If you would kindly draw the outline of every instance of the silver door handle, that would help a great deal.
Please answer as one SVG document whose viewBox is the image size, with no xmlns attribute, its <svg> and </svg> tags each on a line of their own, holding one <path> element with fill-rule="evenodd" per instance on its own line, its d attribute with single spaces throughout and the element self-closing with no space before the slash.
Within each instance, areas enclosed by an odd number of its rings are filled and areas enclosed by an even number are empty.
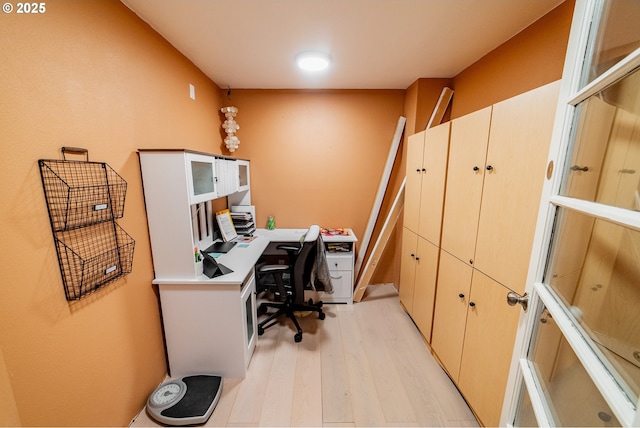
<svg viewBox="0 0 640 428">
<path fill-rule="evenodd" d="M 522 305 L 524 311 L 526 312 L 528 308 L 528 303 L 529 297 L 526 292 L 524 296 L 521 296 L 514 292 L 509 292 L 507 295 L 507 302 L 510 306 L 514 306 L 518 304 Z"/>
</svg>

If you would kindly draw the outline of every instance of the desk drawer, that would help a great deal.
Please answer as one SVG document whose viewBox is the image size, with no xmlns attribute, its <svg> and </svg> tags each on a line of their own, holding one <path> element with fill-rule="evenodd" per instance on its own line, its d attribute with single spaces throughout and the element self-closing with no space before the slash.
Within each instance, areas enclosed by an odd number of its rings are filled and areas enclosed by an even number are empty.
<svg viewBox="0 0 640 428">
<path fill-rule="evenodd" d="M 326 258 L 330 270 L 353 270 L 353 258 L 351 254 L 345 255 L 333 255 L 327 254 Z"/>
</svg>

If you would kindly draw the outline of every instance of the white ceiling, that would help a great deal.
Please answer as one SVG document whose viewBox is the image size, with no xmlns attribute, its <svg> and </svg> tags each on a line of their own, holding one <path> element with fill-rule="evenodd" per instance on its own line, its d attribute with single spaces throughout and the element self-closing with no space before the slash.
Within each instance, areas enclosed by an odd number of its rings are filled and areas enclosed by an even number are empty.
<svg viewBox="0 0 640 428">
<path fill-rule="evenodd" d="M 121 0 L 131 9 L 180 51 L 221 88 L 292 89 L 323 88 L 338 89 L 405 89 L 419 78 L 453 77 L 486 54 L 515 35 L 559 4 L 563 0 Z M 295 54 L 306 50 L 320 50 L 329 53 L 333 60 L 332 66 L 322 74 L 306 75 L 296 69 L 294 60 Z"/>
</svg>

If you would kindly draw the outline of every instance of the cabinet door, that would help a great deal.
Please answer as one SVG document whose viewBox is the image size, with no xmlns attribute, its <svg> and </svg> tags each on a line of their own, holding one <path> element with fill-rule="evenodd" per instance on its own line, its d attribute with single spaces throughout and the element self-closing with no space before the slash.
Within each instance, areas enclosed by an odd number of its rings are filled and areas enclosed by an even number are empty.
<svg viewBox="0 0 640 428">
<path fill-rule="evenodd" d="M 458 384 L 461 391 L 484 426 L 498 426 L 505 392 L 520 311 L 521 306 L 510 307 L 505 300 L 509 290 L 475 269 L 473 275 L 462 358 Z"/>
<path fill-rule="evenodd" d="M 415 323 L 427 342 L 431 342 L 431 337 L 432 323 L 437 277 L 439 248 L 422 237 L 418 237 L 418 243 L 416 260 L 415 279 L 413 309 L 411 315 Z"/>
<path fill-rule="evenodd" d="M 545 179 L 548 155 L 560 83 L 555 82 L 494 105 L 493 109 L 476 249 L 475 267 L 500 283 L 508 286 L 521 295 L 524 291 L 538 212 L 542 187 Z"/>
<path fill-rule="evenodd" d="M 419 229 L 418 234 L 438 246 L 440 245 L 441 228 L 444 199 L 444 190 L 446 176 L 449 145 L 449 138 L 450 122 L 426 130 L 424 146 L 423 162 L 424 170 L 420 197 L 419 222 Z"/>
<path fill-rule="evenodd" d="M 399 292 L 400 302 L 411 315 L 413 308 L 415 273 L 416 264 L 415 259 L 417 248 L 417 235 L 405 227 L 403 229 L 403 235 L 401 261 L 400 283 Z"/>
<path fill-rule="evenodd" d="M 438 278 L 438 283 L 435 302 L 435 310 L 431 345 L 433 350 L 453 380 L 457 383 L 458 378 L 464 338 L 467 312 L 472 275 L 472 268 L 445 251 L 440 251 L 440 256 Z"/>
<path fill-rule="evenodd" d="M 408 139 L 406 174 L 405 199 L 404 210 L 404 226 L 415 233 L 418 233 L 420 202 L 421 185 L 423 174 L 423 155 L 425 131 L 412 135 Z"/>
<path fill-rule="evenodd" d="M 478 219 L 482 194 L 489 129 L 491 118 L 491 106 L 456 119 L 452 120 L 443 225 L 441 245 L 443 249 L 471 265 L 474 258 Z"/>
</svg>

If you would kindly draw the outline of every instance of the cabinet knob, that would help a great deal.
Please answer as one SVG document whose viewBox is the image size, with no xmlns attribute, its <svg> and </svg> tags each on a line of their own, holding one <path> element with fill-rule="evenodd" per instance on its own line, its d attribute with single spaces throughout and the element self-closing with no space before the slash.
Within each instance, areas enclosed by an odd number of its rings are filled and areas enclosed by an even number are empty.
<svg viewBox="0 0 640 428">
<path fill-rule="evenodd" d="M 475 172 L 479 171 L 480 168 L 478 166 L 474 166 L 473 169 L 473 171 L 477 171 Z"/>
<path fill-rule="evenodd" d="M 473 259 L 470 259 L 469 262 L 469 264 L 473 264 L 474 260 L 473 262 Z"/>
<path fill-rule="evenodd" d="M 421 171 L 419 167 L 418 169 L 417 167 L 416 172 L 420 173 Z"/>
<path fill-rule="evenodd" d="M 411 253 L 410 256 L 413 258 L 415 258 L 415 254 Z"/>
<path fill-rule="evenodd" d="M 426 172 L 426 168 L 422 168 L 422 172 Z"/>
<path fill-rule="evenodd" d="M 469 305 L 471 307 L 475 307 L 476 303 L 475 305 L 475 302 L 470 302 Z"/>
<path fill-rule="evenodd" d="M 462 299 L 463 297 L 464 299 L 465 295 L 461 293 L 457 296 Z"/>
<path fill-rule="evenodd" d="M 487 171 L 492 171 L 494 169 L 493 166 L 489 165 L 487 165 L 486 168 Z"/>
<path fill-rule="evenodd" d="M 420 260 L 419 257 L 415 257 L 415 260 L 418 261 Z"/>
<path fill-rule="evenodd" d="M 575 171 L 581 171 L 585 172 L 589 171 L 589 170 L 588 166 L 584 166 L 582 167 L 578 165 L 574 165 L 570 167 L 570 170 Z"/>
</svg>

